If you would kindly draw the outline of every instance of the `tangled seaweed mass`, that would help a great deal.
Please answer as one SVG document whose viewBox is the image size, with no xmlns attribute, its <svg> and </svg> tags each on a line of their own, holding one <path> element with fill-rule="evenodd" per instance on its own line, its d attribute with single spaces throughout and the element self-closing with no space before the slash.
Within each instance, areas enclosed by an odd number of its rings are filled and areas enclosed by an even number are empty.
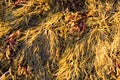
<svg viewBox="0 0 120 80">
<path fill-rule="evenodd" d="M 120 0 L 0 0 L 0 80 L 120 80 Z"/>
</svg>

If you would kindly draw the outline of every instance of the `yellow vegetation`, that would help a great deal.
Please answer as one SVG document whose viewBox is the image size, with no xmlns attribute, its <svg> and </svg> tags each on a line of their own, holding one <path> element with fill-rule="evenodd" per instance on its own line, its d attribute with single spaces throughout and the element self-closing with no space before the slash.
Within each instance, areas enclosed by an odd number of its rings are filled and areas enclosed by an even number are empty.
<svg viewBox="0 0 120 80">
<path fill-rule="evenodd" d="M 120 64 L 120 0 L 84 0 L 86 1 L 79 0 L 75 2 L 74 0 L 58 0 L 60 1 L 54 0 L 26 0 L 26 4 L 20 4 L 23 6 L 18 8 L 13 4 L 8 5 L 10 6 L 0 4 L 6 10 L 4 16 L 0 21 L 0 75 L 3 80 L 10 80 L 8 79 L 17 80 L 115 80 L 119 80 L 120 74 L 120 68 L 119 70 Z M 9 44 L 4 45 L 5 41 L 5 38 L 9 37 L 13 33 L 17 31 L 20 31 L 22 34 L 15 39 L 15 44 L 11 42 L 15 47 L 15 52 L 10 48 L 6 50 L 5 46 Z M 84 23 L 87 27 L 83 30 L 78 30 L 82 20 L 82 18 Z M 13 57 L 8 58 L 6 52 L 8 51 L 11 56 Z M 77 4 L 82 5 L 82 8 L 76 6 Z M 5 75 L 8 70 L 9 74 Z M 1 8 L 0 11 L 4 11 Z"/>
</svg>

